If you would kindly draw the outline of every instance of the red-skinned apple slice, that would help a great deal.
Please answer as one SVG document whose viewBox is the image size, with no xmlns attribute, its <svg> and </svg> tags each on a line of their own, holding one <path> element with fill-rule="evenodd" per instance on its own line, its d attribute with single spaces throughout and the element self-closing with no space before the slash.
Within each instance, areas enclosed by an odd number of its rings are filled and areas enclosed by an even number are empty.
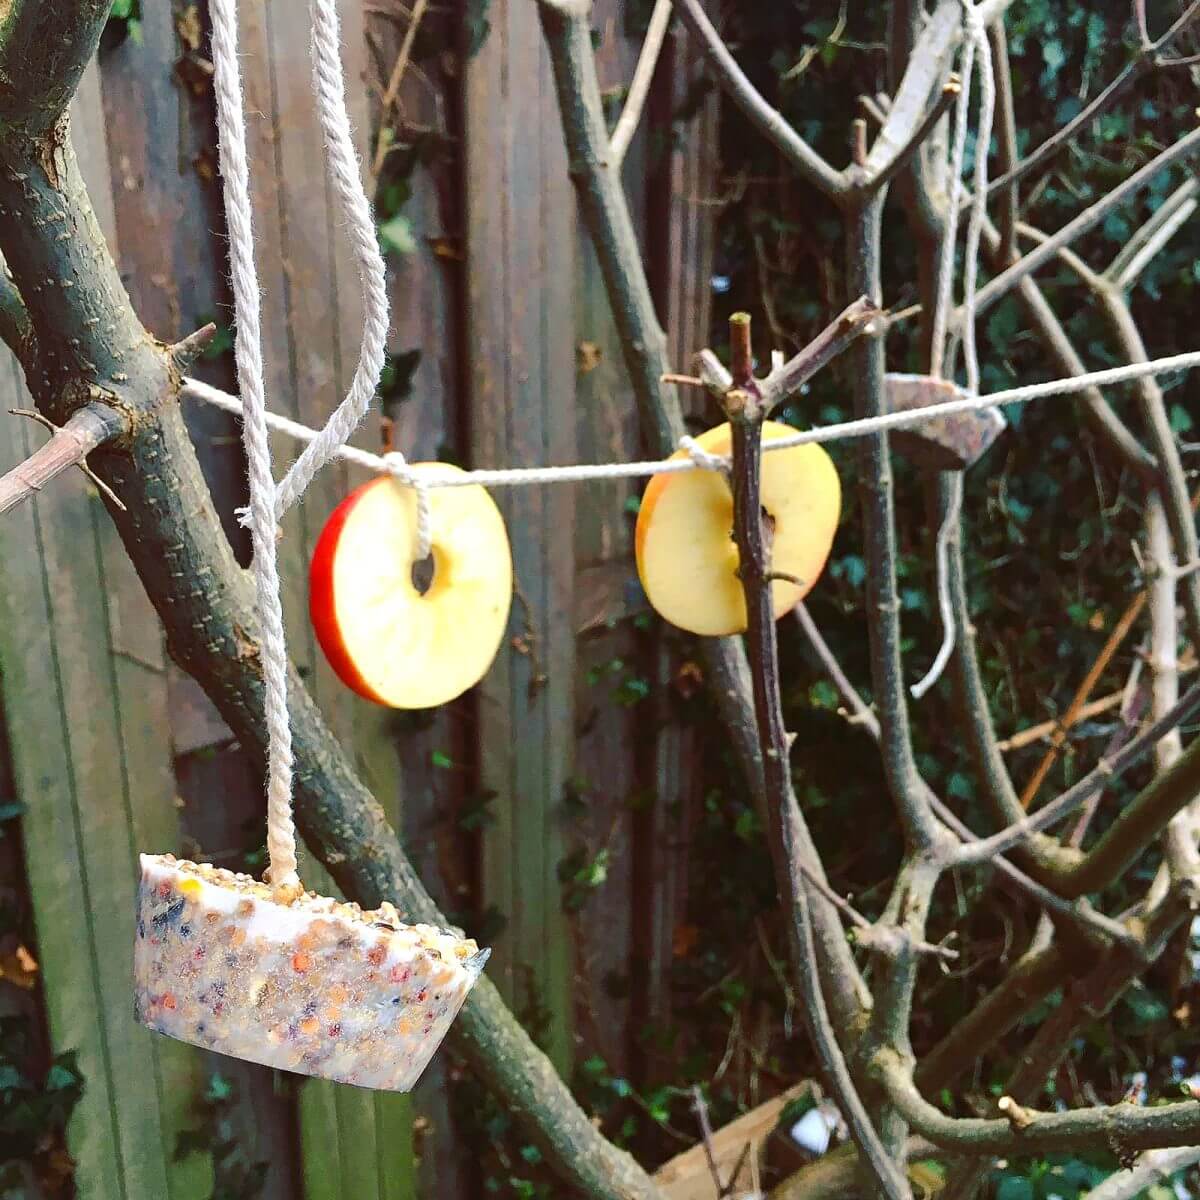
<svg viewBox="0 0 1200 1200">
<path fill-rule="evenodd" d="M 348 687 L 378 704 L 407 709 L 434 707 L 456 698 L 482 678 L 496 656 L 507 624 L 512 598 L 512 555 L 502 517 L 486 490 L 473 486 L 430 489 L 433 576 L 423 593 L 412 580 L 416 540 L 416 499 L 411 489 L 386 476 L 358 487 L 332 514 L 318 539 L 310 570 L 310 615 L 319 641 L 333 669 Z M 457 472 L 451 464 L 414 464 L 415 471 Z"/>
<path fill-rule="evenodd" d="M 639 575 L 650 604 L 666 621 L 699 635 L 720 636 L 744 632 L 746 625 L 744 594 L 737 572 L 740 557 L 732 539 L 733 503 L 729 484 L 723 476 L 707 469 L 684 473 L 656 475 L 647 487 L 638 512 L 635 547 Z M 840 481 L 831 459 L 820 445 L 807 444 L 763 454 L 761 502 L 772 522 L 771 570 L 800 579 L 800 585 L 777 579 L 771 585 L 776 620 L 792 608 L 813 586 L 827 561 L 840 514 Z M 731 452 L 731 429 L 724 423 L 695 439 L 705 451 L 727 457 Z M 763 443 L 789 436 L 794 429 L 770 420 L 763 425 Z M 686 457 L 686 451 L 678 451 L 672 458 Z"/>
</svg>

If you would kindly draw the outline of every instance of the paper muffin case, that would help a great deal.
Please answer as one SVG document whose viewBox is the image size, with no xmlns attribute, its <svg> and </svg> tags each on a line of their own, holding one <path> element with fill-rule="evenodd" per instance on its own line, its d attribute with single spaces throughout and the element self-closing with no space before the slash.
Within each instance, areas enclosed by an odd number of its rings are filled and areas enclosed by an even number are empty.
<svg viewBox="0 0 1200 1200">
<path fill-rule="evenodd" d="M 413 1087 L 475 983 L 490 953 L 469 940 L 427 925 L 404 926 L 392 904 L 366 913 L 356 905 L 308 894 L 289 906 L 272 901 L 271 887 L 248 876 L 167 856 L 142 855 L 134 962 L 136 1016 L 147 1027 L 182 1041 L 268 1066 L 374 1089 L 406 1092 Z"/>
</svg>

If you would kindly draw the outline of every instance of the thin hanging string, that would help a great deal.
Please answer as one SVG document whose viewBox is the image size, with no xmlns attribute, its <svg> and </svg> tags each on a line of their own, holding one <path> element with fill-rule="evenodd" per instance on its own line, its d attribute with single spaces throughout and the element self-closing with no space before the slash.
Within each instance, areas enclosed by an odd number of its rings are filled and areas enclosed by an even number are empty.
<svg viewBox="0 0 1200 1200">
<path fill-rule="evenodd" d="M 214 79 L 217 104 L 220 163 L 229 234 L 231 272 L 237 331 L 235 347 L 251 496 L 246 519 L 252 532 L 254 573 L 264 679 L 264 707 L 268 738 L 267 805 L 268 878 L 279 901 L 289 902 L 303 891 L 298 877 L 292 801 L 293 752 L 287 708 L 287 659 L 276 548 L 277 518 L 297 501 L 320 467 L 336 455 L 370 405 L 383 364 L 388 321 L 384 266 L 376 241 L 370 205 L 363 190 L 346 107 L 335 0 L 314 0 L 310 11 L 314 98 L 324 136 L 326 164 L 351 238 L 363 292 L 365 318 L 360 355 L 349 393 L 276 487 L 271 463 L 261 343 L 259 287 L 255 263 L 244 109 L 239 67 L 236 0 L 214 0 L 212 6 Z M 427 502 L 418 535 L 429 540 L 429 514 Z"/>
<path fill-rule="evenodd" d="M 428 489 L 420 482 L 422 474 L 409 467 L 404 455 L 398 451 L 389 451 L 382 458 L 384 469 L 413 490 L 416 504 L 416 542 L 414 556 L 414 562 L 423 562 L 432 551 L 432 521 L 431 504 Z"/>
<path fill-rule="evenodd" d="M 267 426 L 260 323 L 260 294 L 255 264 L 248 165 L 238 50 L 238 36 L 235 0 L 213 0 L 210 6 L 220 165 L 229 238 L 230 269 L 236 320 L 235 358 L 243 409 L 243 435 L 249 474 L 249 520 L 253 550 L 253 573 L 260 626 L 260 654 L 264 677 L 264 706 L 268 735 L 267 814 L 268 880 L 282 894 L 299 891 L 291 798 L 293 756 L 286 701 L 287 663 L 276 548 L 275 490 Z"/>
<path fill-rule="evenodd" d="M 931 341 L 930 374 L 941 379 L 948 332 L 948 324 L 952 301 L 955 250 L 958 228 L 958 214 L 961 202 L 962 180 L 974 62 L 977 44 L 969 26 L 970 0 L 964 0 L 965 29 L 960 67 L 961 87 L 955 109 L 955 128 L 948 170 L 949 192 L 937 282 Z"/>
<path fill-rule="evenodd" d="M 974 191 L 964 258 L 963 328 L 962 333 L 968 392 L 978 395 L 980 386 L 980 371 L 977 351 L 975 307 L 981 235 L 986 216 L 988 180 L 988 160 L 996 101 L 994 70 L 991 49 L 984 24 L 976 6 L 969 0 L 965 0 L 968 39 L 977 45 L 980 71 L 980 115 L 976 141 L 973 185 Z"/>
<path fill-rule="evenodd" d="M 961 192 L 961 172 L 965 154 L 966 112 L 971 83 L 973 60 L 977 52 L 980 69 L 980 113 L 976 136 L 972 203 L 964 255 L 963 344 L 968 392 L 977 396 L 980 384 L 975 307 L 979 253 L 983 224 L 986 217 L 988 159 L 996 100 L 993 62 L 984 24 L 973 0 L 964 0 L 964 37 L 963 86 L 957 109 L 958 122 L 951 170 L 953 199 L 947 217 L 946 237 L 941 254 L 937 313 L 943 327 L 940 337 L 935 328 L 933 347 L 935 374 L 939 374 L 943 363 L 946 317 L 952 302 L 952 283 L 957 209 Z M 949 577 L 949 545 L 960 519 L 963 499 L 963 473 L 955 472 L 951 485 L 949 503 L 937 535 L 935 559 L 939 611 L 943 634 L 940 648 L 925 676 L 910 688 L 913 699 L 920 699 L 935 685 L 950 661 L 957 640 Z"/>
<path fill-rule="evenodd" d="M 763 444 L 763 453 L 771 453 L 799 445 L 843 441 L 900 428 L 914 427 L 955 413 L 974 412 L 1121 384 L 1149 376 L 1159 376 L 1200 368 L 1200 351 L 1189 351 L 1172 356 L 1004 390 L 981 396 L 964 396 L 920 409 L 900 411 L 808 429 Z M 521 468 L 481 469 L 450 473 L 427 470 L 417 473 L 407 464 L 390 463 L 381 456 L 348 445 L 338 448 L 335 456 L 375 473 L 391 475 L 405 485 L 430 489 L 472 486 L 499 487 L 583 482 L 682 473 L 698 469 L 729 471 L 731 459 L 703 452 L 704 462 L 693 458 Z M 195 400 L 235 414 L 243 413 L 243 401 L 198 379 L 185 378 L 182 392 Z M 269 427 L 300 442 L 312 442 L 319 431 L 269 411 L 266 416 Z"/>
</svg>

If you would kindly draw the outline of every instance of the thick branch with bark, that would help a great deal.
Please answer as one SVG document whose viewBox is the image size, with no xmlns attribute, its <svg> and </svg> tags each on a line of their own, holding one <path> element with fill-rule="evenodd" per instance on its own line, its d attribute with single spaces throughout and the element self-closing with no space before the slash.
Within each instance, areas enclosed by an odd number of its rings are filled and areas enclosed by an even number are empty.
<svg viewBox="0 0 1200 1200">
<path fill-rule="evenodd" d="M 41 142 L 0 132 L 0 209 L 23 214 L 21 220 L 0 220 L 0 247 L 29 309 L 38 344 L 37 366 L 26 379 L 42 413 L 62 426 L 82 409 L 103 405 L 122 426 L 121 436 L 92 454 L 96 472 L 126 503 L 128 511 L 109 510 L 167 633 L 169 652 L 205 689 L 244 747 L 262 761 L 266 754 L 263 690 L 252 589 L 224 537 L 176 402 L 179 376 L 170 355 L 139 324 L 105 246 L 75 162 L 64 117 Z M 540 1146 L 563 1179 L 589 1196 L 615 1200 L 658 1200 L 660 1190 L 631 1158 L 602 1137 L 547 1060 L 506 1008 L 486 976 L 476 985 L 450 1035 L 450 1042 Z M 376 800 L 368 792 L 293 670 L 288 685 L 296 758 L 295 816 L 305 839 L 347 895 L 370 908 L 390 898 L 412 920 L 446 924 L 410 865 Z M 78 18 L 79 6 L 65 0 L 36 6 L 65 30 Z M 66 86 L 51 91 L 65 105 L 71 90 Z M 84 61 L 95 42 L 78 48 Z"/>
</svg>

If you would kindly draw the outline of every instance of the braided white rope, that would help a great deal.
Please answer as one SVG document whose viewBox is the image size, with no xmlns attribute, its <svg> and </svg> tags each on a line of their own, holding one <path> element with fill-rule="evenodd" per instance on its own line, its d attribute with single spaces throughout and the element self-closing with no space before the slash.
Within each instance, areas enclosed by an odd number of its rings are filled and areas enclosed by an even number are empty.
<svg viewBox="0 0 1200 1200">
<path fill-rule="evenodd" d="M 238 50 L 238 33 L 235 0 L 214 0 L 210 6 L 220 165 L 229 238 L 231 277 L 236 317 L 235 361 L 243 406 L 243 437 L 248 463 L 253 569 L 260 625 L 260 654 L 264 677 L 264 702 L 268 739 L 267 812 L 268 880 L 278 889 L 296 889 L 299 884 L 291 803 L 293 758 L 286 700 L 288 663 L 285 643 L 276 550 L 275 490 L 267 426 L 260 323 L 260 294 L 255 264 L 249 177 Z"/>
<path fill-rule="evenodd" d="M 364 321 L 359 360 L 349 391 L 318 436 L 306 448 L 277 485 L 275 512 L 279 517 L 298 500 L 317 472 L 336 454 L 337 448 L 347 441 L 365 415 L 374 396 L 385 360 L 388 328 L 388 304 L 384 263 L 379 250 L 371 207 L 364 190 L 347 111 L 340 48 L 338 15 L 335 0 L 313 0 L 311 7 L 311 49 L 314 97 L 324 137 L 327 170 L 345 219 L 345 227 L 350 237 L 363 294 Z"/>
<path fill-rule="evenodd" d="M 936 405 L 820 426 L 764 443 L 764 454 L 798 445 L 849 440 L 891 429 L 913 427 L 949 414 L 980 411 L 1009 404 L 1023 404 L 1052 396 L 1065 395 L 1200 367 L 1200 351 L 1190 351 L 1172 356 L 1004 390 L 981 396 L 962 396 Z M 418 477 L 422 488 L 477 486 L 496 487 L 586 482 L 590 480 L 636 478 L 706 469 L 729 470 L 730 458 L 706 453 L 703 464 L 693 458 L 499 469 L 479 469 L 453 473 L 421 472 L 419 477 L 406 466 L 402 471 L 378 455 L 347 445 L 335 451 L 339 458 L 379 474 L 391 474 L 409 485 Z M 185 378 L 182 393 L 201 402 L 239 415 L 244 409 L 241 400 L 200 380 Z M 281 415 L 266 413 L 269 428 L 302 442 L 314 441 L 319 432 Z"/>
<path fill-rule="evenodd" d="M 959 114 L 965 112 L 970 89 L 972 45 L 978 57 L 980 70 L 980 114 L 976 137 L 972 202 L 964 256 L 963 343 L 968 392 L 978 394 L 980 384 L 975 305 L 981 235 L 986 215 L 989 152 L 996 100 L 994 69 L 985 26 L 974 0 L 964 0 L 964 84 L 959 99 Z M 951 499 L 937 536 L 935 559 L 942 641 L 928 672 L 910 689 L 914 699 L 921 699 L 940 678 L 952 655 L 957 640 L 949 578 L 949 546 L 952 533 L 960 518 L 964 484 L 960 473 L 953 481 Z M 965 144 L 965 118 L 956 132 L 954 159 L 951 165 L 953 201 L 947 217 L 946 241 L 943 246 L 937 310 L 944 324 L 952 299 L 949 288 L 954 257 L 954 231 L 950 226 L 951 213 L 956 215 L 961 189 L 961 173 Z M 940 370 L 942 344 L 935 333 L 934 350 Z"/>
<path fill-rule="evenodd" d="M 371 210 L 361 182 L 346 105 L 336 0 L 312 0 L 310 11 L 314 98 L 324 136 L 326 165 L 351 238 L 363 292 L 364 326 L 359 360 L 349 392 L 321 431 L 315 433 L 279 485 L 275 485 L 269 444 L 261 340 L 259 287 L 255 263 L 244 108 L 239 68 L 236 0 L 214 0 L 212 5 L 214 82 L 217 105 L 220 163 L 230 243 L 230 263 L 237 329 L 235 348 L 251 498 L 245 518 L 252 532 L 253 562 L 264 678 L 264 707 L 268 738 L 267 809 L 268 878 L 280 899 L 289 900 L 300 891 L 292 810 L 293 752 L 287 705 L 288 668 L 276 550 L 277 519 L 298 500 L 318 470 L 336 454 L 370 406 L 384 361 L 388 319 L 384 264 L 378 249 Z M 429 505 L 418 491 L 418 536 L 429 544 Z"/>
</svg>

